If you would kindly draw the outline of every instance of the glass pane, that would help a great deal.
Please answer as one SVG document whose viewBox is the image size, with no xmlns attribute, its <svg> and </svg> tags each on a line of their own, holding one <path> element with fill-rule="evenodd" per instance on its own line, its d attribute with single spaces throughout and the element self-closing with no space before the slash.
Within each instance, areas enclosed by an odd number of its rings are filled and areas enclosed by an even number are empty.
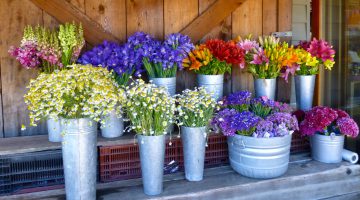
<svg viewBox="0 0 360 200">
<path fill-rule="evenodd" d="M 329 41 L 334 47 L 336 51 L 335 66 L 331 71 L 322 71 L 320 81 L 320 102 L 324 105 L 340 108 L 346 110 L 359 124 L 360 120 L 360 0 L 324 0 L 323 3 L 322 30 L 322 34 L 325 40 Z M 353 150 L 360 152 L 360 142 L 347 138 L 347 148 Z"/>
</svg>

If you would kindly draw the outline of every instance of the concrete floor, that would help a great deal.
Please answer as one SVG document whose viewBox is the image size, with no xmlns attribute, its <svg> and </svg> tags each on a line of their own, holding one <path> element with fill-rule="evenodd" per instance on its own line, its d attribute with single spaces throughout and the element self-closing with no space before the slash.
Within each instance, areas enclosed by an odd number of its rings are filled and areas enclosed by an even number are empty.
<svg viewBox="0 0 360 200">
<path fill-rule="evenodd" d="M 184 173 L 178 173 L 164 176 L 164 191 L 161 195 L 152 197 L 144 195 L 140 179 L 114 182 L 103 184 L 98 184 L 97 199 L 102 200 L 110 200 L 127 199 L 125 200 L 140 199 L 199 199 L 209 200 L 216 199 L 238 199 L 255 200 L 260 199 L 273 200 L 298 200 L 324 199 L 339 200 L 360 200 L 360 165 L 351 165 L 345 162 L 338 164 L 325 164 L 311 160 L 307 155 L 302 154 L 291 156 L 291 161 L 288 172 L 283 176 L 275 179 L 265 180 L 250 179 L 242 176 L 233 171 L 229 166 L 220 167 L 206 170 L 204 180 L 199 182 L 189 182 L 184 179 Z M 39 200 L 56 200 L 65 199 L 64 189 L 55 190 L 28 194 L 9 196 L 0 198 L 10 200 L 14 199 Z"/>
</svg>

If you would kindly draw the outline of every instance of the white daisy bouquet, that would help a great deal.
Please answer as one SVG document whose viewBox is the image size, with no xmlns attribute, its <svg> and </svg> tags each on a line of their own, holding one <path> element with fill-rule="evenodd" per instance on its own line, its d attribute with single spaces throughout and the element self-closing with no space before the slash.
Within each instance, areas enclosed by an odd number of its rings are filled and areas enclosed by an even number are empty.
<svg viewBox="0 0 360 200">
<path fill-rule="evenodd" d="M 30 121 L 30 125 L 35 126 L 39 120 L 51 118 L 56 119 L 60 117 L 68 119 L 85 118 L 90 118 L 95 121 L 100 121 L 102 116 L 105 116 L 115 109 L 117 114 L 121 115 L 122 105 L 126 102 L 126 98 L 124 90 L 120 88 L 113 78 L 113 76 L 107 69 L 94 67 L 90 65 L 70 65 L 68 70 L 56 71 L 51 74 L 42 73 L 35 79 L 30 81 L 28 93 L 24 96 L 25 102 L 28 106 Z"/>
<path fill-rule="evenodd" d="M 166 88 L 162 87 L 158 87 L 153 84 L 146 84 L 143 80 L 139 79 L 131 83 L 126 89 L 126 93 L 127 99 L 126 108 L 127 116 L 130 120 L 131 123 L 130 130 L 134 130 L 138 134 L 149 136 L 156 136 L 166 134 L 168 128 L 174 121 L 174 115 L 176 108 L 175 103 L 175 99 L 168 95 Z"/>
<path fill-rule="evenodd" d="M 200 87 L 201 88 L 196 88 L 192 90 L 187 89 L 182 92 L 182 94 L 176 96 L 176 100 L 178 104 L 177 108 L 178 116 L 178 125 L 189 127 L 200 127 L 207 126 L 212 118 L 214 111 L 217 107 L 217 102 L 204 88 Z"/>
</svg>

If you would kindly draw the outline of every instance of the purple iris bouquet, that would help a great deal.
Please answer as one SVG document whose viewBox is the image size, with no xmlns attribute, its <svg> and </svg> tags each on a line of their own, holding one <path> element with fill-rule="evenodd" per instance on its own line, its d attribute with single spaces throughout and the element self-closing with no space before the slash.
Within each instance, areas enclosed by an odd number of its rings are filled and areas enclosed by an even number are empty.
<svg viewBox="0 0 360 200">
<path fill-rule="evenodd" d="M 236 134 L 261 138 L 280 137 L 288 135 L 299 129 L 296 116 L 291 114 L 292 109 L 287 104 L 273 101 L 265 97 L 255 98 L 251 99 L 251 93 L 247 91 L 239 91 L 224 98 L 224 109 L 217 113 L 213 119 L 212 124 L 215 129 L 222 132 L 225 136 L 233 136 Z"/>
<path fill-rule="evenodd" d="M 112 42 L 104 41 L 103 43 L 86 52 L 79 58 L 77 62 L 84 65 L 90 64 L 94 66 L 97 66 L 106 68 L 114 73 L 115 80 L 117 81 L 119 85 L 127 85 L 128 81 L 133 74 L 138 75 L 141 73 L 141 63 L 138 62 L 138 55 L 134 52 L 129 44 L 122 45 Z"/>
<path fill-rule="evenodd" d="M 128 40 L 128 42 L 138 54 L 140 54 L 138 58 L 143 62 L 144 67 L 148 74 L 152 78 L 162 78 L 175 77 L 178 68 L 182 70 L 182 62 L 184 58 L 186 58 L 188 52 L 190 52 L 194 47 L 189 37 L 178 33 L 171 34 L 166 37 L 165 41 L 161 42 L 155 39 L 149 35 L 142 32 L 138 32 L 131 36 Z"/>
</svg>

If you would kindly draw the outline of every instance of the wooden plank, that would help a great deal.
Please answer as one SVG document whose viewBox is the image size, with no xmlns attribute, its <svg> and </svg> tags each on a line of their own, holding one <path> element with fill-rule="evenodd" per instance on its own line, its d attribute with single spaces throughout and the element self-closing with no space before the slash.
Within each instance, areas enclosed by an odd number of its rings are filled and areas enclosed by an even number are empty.
<svg viewBox="0 0 360 200">
<path fill-rule="evenodd" d="M 5 137 L 25 135 L 42 134 L 46 133 L 46 125 L 41 124 L 37 127 L 28 128 L 26 131 L 20 131 L 21 127 L 21 124 L 29 124 L 28 114 L 23 97 L 26 91 L 25 87 L 28 83 L 29 79 L 36 77 L 36 71 L 32 70 L 27 70 L 21 67 L 18 61 L 8 55 L 7 49 L 12 45 L 19 45 L 22 35 L 23 28 L 27 25 L 33 25 L 42 24 L 42 11 L 29 1 L 17 0 L 7 0 L 5 1 L 1 1 L 0 14 L 0 32 L 1 40 L 0 44 L 1 68 L 2 100 L 4 130 Z"/>
<path fill-rule="evenodd" d="M 244 37 L 251 33 L 255 39 L 262 34 L 263 21 L 262 12 L 262 0 L 247 0 L 238 8 L 232 13 L 232 34 L 234 39 L 237 35 L 238 36 Z M 253 79 L 252 74 L 248 73 L 246 69 L 241 69 L 238 67 L 234 67 L 232 74 L 232 92 L 240 90 L 248 90 L 253 92 Z"/>
<path fill-rule="evenodd" d="M 184 4 L 184 0 L 164 0 L 164 34 L 167 35 L 173 33 L 178 32 L 198 16 L 198 8 L 199 4 L 198 0 L 189 0 Z M 179 93 L 185 89 L 189 88 L 190 89 L 194 88 L 196 80 L 194 72 L 184 71 L 178 71 L 177 76 L 177 93 Z"/>
<path fill-rule="evenodd" d="M 85 11 L 88 17 L 100 24 L 105 30 L 113 35 L 121 41 L 126 41 L 126 0 L 109 1 L 107 0 L 87 0 L 85 6 Z"/>
<path fill-rule="evenodd" d="M 138 31 L 143 31 L 153 35 L 157 38 L 163 39 L 164 35 L 164 29 L 163 24 L 164 26 L 163 4 L 163 0 L 126 0 L 127 20 L 127 37 Z M 179 8 L 173 8 L 175 10 Z"/>
<path fill-rule="evenodd" d="M 100 44 L 103 40 L 114 41 L 120 40 L 114 36 L 103 28 L 99 24 L 92 20 L 72 4 L 66 1 L 52 0 L 31 0 L 34 4 L 45 11 L 49 14 L 56 18 L 60 23 L 71 22 L 82 23 L 84 31 L 84 35 L 87 41 L 92 44 Z"/>
<path fill-rule="evenodd" d="M 208 9 L 199 16 L 192 22 L 181 31 L 181 33 L 185 34 L 190 36 L 194 42 L 196 42 L 200 40 L 204 35 L 210 31 L 215 27 L 228 16 L 238 7 L 246 0 L 217 0 L 216 2 L 211 5 Z"/>
<path fill-rule="evenodd" d="M 218 39 L 228 40 L 232 39 L 232 32 L 231 21 L 232 19 L 230 14 L 227 18 L 222 21 L 208 33 L 201 39 L 201 41 L 205 41 L 209 39 L 220 38 Z M 199 0 L 199 14 L 201 14 L 204 12 L 217 1 L 215 0 Z M 224 78 L 223 91 L 224 96 L 228 95 L 231 91 L 231 74 L 225 74 Z"/>
<path fill-rule="evenodd" d="M 278 13 L 277 8 L 278 0 L 263 0 L 263 24 L 262 22 L 263 28 L 263 34 L 265 35 L 269 35 L 273 32 L 276 32 L 277 30 L 277 23 L 278 25 L 277 17 Z"/>
<path fill-rule="evenodd" d="M 280 32 L 291 31 L 292 29 L 292 0 L 278 0 L 278 31 Z M 287 102 L 289 102 L 291 97 L 291 82 L 290 79 L 288 83 L 283 79 L 278 77 L 277 84 L 277 100 Z M 285 38 L 281 39 L 284 40 L 288 42 L 292 42 L 290 37 L 289 38 Z"/>
</svg>

